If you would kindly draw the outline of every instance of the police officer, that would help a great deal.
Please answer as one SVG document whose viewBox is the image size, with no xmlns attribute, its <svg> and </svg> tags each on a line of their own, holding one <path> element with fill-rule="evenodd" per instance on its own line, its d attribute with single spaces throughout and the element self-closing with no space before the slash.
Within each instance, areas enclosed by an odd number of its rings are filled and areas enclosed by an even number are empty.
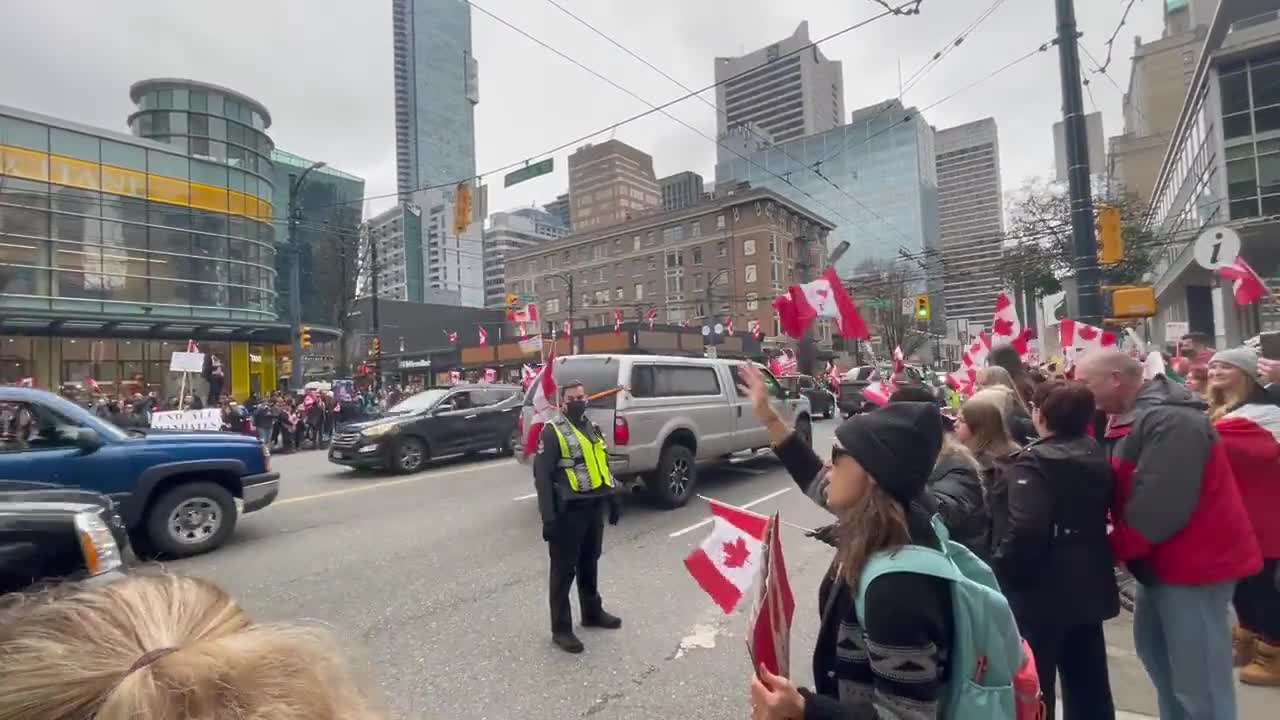
<svg viewBox="0 0 1280 720">
<path fill-rule="evenodd" d="M 617 525 L 620 512 L 620 498 L 614 494 L 615 482 L 609 471 L 606 445 L 599 428 L 586 417 L 587 395 L 582 382 L 572 381 L 561 387 L 561 413 L 545 425 L 541 434 L 533 467 L 539 507 L 543 524 L 542 535 L 548 546 L 550 560 L 549 599 L 553 642 L 568 653 L 581 653 L 585 647 L 573 632 L 569 592 L 576 575 L 583 626 L 613 629 L 621 628 L 622 620 L 603 610 L 597 584 L 597 569 L 602 547 L 604 514 L 607 510 L 610 525 Z"/>
</svg>

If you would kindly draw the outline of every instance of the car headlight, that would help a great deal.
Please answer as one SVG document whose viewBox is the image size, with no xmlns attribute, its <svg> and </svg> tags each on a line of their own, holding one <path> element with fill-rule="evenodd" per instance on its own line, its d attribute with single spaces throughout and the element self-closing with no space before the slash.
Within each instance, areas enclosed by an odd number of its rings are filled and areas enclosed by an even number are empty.
<svg viewBox="0 0 1280 720">
<path fill-rule="evenodd" d="M 361 431 L 361 435 L 365 437 L 378 437 L 388 433 L 394 431 L 397 426 L 392 423 L 388 423 L 367 428 Z"/>
<path fill-rule="evenodd" d="M 90 575 L 96 575 L 120 568 L 123 564 L 121 551 L 110 528 L 95 512 L 80 512 L 75 515 L 74 522 L 83 556 Z"/>
</svg>

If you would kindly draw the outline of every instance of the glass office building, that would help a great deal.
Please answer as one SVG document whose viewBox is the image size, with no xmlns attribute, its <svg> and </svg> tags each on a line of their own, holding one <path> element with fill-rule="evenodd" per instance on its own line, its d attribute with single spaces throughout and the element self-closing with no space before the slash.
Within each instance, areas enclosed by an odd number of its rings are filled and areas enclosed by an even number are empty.
<svg viewBox="0 0 1280 720">
<path fill-rule="evenodd" d="M 939 249 L 938 193 L 932 130 L 914 108 L 904 108 L 898 100 L 855 111 L 849 124 L 756 150 L 743 141 L 734 149 L 751 160 L 729 153 L 732 160 L 716 165 L 717 192 L 727 183 L 747 181 L 754 187 L 766 187 L 838 223 L 828 240 L 829 248 L 848 240 L 851 249 L 839 260 L 837 270 L 847 276 L 867 260 L 899 260 L 903 251 L 918 260 L 924 251 Z M 816 163 L 822 175 L 812 171 Z"/>
<path fill-rule="evenodd" d="M 0 383 L 28 379 L 39 387 L 100 386 L 106 392 L 146 387 L 167 390 L 177 382 L 168 371 L 168 355 L 193 340 L 220 357 L 231 373 L 228 388 L 243 396 L 253 387 L 263 391 L 275 388 L 274 345 L 289 342 L 289 326 L 277 320 L 275 202 L 267 127 L 271 120 L 264 107 L 232 90 L 186 80 L 151 80 L 135 84 L 130 92 L 138 107 L 128 123 L 139 137 L 0 106 Z"/>
</svg>

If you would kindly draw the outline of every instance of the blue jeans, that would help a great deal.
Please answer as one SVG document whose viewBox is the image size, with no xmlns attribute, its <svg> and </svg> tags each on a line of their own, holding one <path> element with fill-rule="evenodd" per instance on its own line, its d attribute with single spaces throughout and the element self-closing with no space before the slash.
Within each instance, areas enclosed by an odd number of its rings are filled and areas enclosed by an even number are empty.
<svg viewBox="0 0 1280 720">
<path fill-rule="evenodd" d="M 1236 582 L 1230 582 L 1199 586 L 1174 585 L 1140 586 L 1135 600 L 1134 621 L 1134 639 L 1137 653 L 1157 690 L 1160 719 L 1165 720 L 1237 720 L 1228 609 Z"/>
</svg>

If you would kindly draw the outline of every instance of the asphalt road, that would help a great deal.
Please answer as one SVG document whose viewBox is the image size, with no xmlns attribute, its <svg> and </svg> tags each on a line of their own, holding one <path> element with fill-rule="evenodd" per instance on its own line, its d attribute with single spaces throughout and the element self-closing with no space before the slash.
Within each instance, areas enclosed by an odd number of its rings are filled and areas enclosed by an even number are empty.
<svg viewBox="0 0 1280 720">
<path fill-rule="evenodd" d="M 688 717 L 733 720 L 749 717 L 747 691 L 750 668 L 745 649 L 743 611 L 725 616 L 687 575 L 682 560 L 710 529 L 706 504 L 697 500 L 675 511 L 661 511 L 638 498 L 627 503 L 620 526 L 607 527 L 600 586 L 607 609 L 625 619 L 621 631 L 580 630 L 587 652 L 571 657 L 551 645 L 546 594 L 547 559 L 529 471 L 512 460 L 487 457 L 443 461 L 417 476 L 387 476 L 353 471 L 328 463 L 321 451 L 272 458 L 282 477 L 282 495 L 269 509 L 243 517 L 230 543 L 212 554 L 168 564 L 170 570 L 209 578 L 227 587 L 258 620 L 320 622 L 335 632 L 394 717 L 442 720 L 469 718 L 548 720 L 591 717 L 599 720 Z M 829 516 L 806 499 L 772 458 L 764 456 L 742 463 L 702 471 L 699 493 L 765 513 L 780 511 L 786 521 L 809 528 L 828 521 Z M 818 609 L 816 588 L 831 559 L 830 548 L 784 527 L 783 541 L 798 608 L 792 640 L 794 677 L 807 684 Z M 1154 716 L 1154 699 L 1127 642 L 1127 627 L 1116 626 L 1112 662 L 1119 707 Z M 833 420 L 815 425 L 815 442 L 821 453 L 829 452 Z M 1263 717 L 1242 709 L 1241 718 Z"/>
</svg>

